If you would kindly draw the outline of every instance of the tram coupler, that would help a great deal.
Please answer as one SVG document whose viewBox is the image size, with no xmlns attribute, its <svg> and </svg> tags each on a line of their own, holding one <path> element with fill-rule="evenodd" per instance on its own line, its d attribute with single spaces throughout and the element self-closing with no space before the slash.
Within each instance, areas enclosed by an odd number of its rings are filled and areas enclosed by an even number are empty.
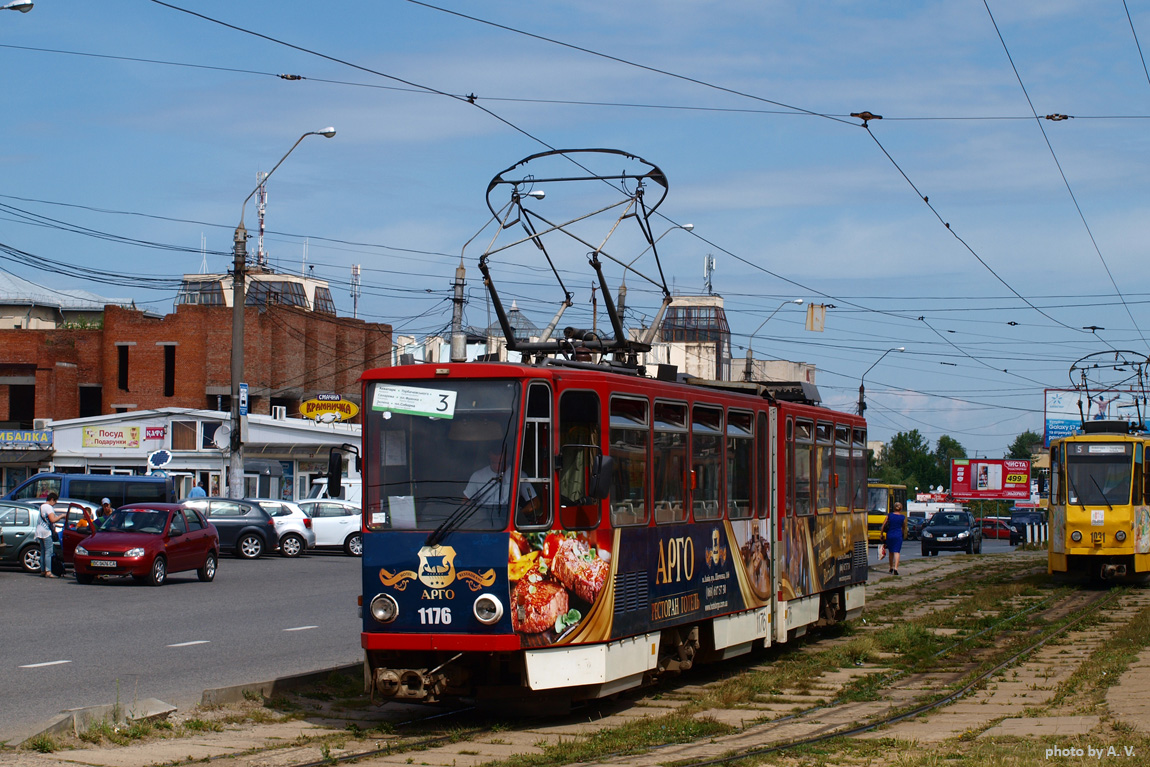
<svg viewBox="0 0 1150 767">
<path fill-rule="evenodd" d="M 1127 573 L 1127 568 L 1125 564 L 1104 564 L 1101 568 L 1101 575 L 1102 579 L 1109 579 L 1117 577 L 1125 577 Z"/>
<path fill-rule="evenodd" d="M 435 671 L 429 672 L 425 669 L 401 669 L 379 668 L 375 670 L 374 682 L 376 691 L 385 699 L 414 701 L 429 703 L 436 702 L 446 689 L 448 680 L 446 674 Z"/>
</svg>

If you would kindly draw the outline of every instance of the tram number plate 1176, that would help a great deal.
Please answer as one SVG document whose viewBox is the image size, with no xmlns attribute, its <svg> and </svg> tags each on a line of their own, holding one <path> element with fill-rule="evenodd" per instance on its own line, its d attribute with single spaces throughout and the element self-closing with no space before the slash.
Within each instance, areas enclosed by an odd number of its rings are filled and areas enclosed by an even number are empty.
<svg viewBox="0 0 1150 767">
<path fill-rule="evenodd" d="M 452 623 L 451 609 L 448 607 L 433 607 L 429 608 L 421 608 L 417 611 L 420 617 L 420 623 L 424 625 L 448 625 Z"/>
</svg>

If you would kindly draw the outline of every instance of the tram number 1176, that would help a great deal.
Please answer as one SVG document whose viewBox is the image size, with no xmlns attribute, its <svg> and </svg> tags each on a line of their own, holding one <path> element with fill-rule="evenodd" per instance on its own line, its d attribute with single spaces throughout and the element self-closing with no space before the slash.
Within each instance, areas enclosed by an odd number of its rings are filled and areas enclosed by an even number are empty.
<svg viewBox="0 0 1150 767">
<path fill-rule="evenodd" d="M 420 623 L 424 625 L 448 625 L 452 623 L 451 609 L 448 607 L 429 607 L 419 609 Z"/>
</svg>

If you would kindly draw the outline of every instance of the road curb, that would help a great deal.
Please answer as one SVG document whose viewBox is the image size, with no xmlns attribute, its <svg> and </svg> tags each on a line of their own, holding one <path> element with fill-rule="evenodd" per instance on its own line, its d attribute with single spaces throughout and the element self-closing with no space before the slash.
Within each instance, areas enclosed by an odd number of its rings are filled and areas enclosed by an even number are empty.
<svg viewBox="0 0 1150 767">
<path fill-rule="evenodd" d="M 274 697 L 279 694 L 324 681 L 333 674 L 363 675 L 363 661 L 352 664 L 347 664 L 322 670 L 277 678 L 272 680 L 203 690 L 201 706 L 224 705 L 243 701 L 247 697 L 255 695 L 267 698 Z"/>
<path fill-rule="evenodd" d="M 148 698 L 126 706 L 122 704 L 106 704 L 65 710 L 51 719 L 45 727 L 21 740 L 21 744 L 42 736 L 64 735 L 76 737 L 92 725 L 103 721 L 116 722 L 156 721 L 166 718 L 178 708 L 156 698 Z"/>
<path fill-rule="evenodd" d="M 77 737 L 93 724 L 118 718 L 127 722 L 165 719 L 178 708 L 153 697 L 127 705 L 108 704 L 64 710 L 36 732 L 17 739 L 21 745 L 41 736 L 62 736 Z M 255 695 L 269 697 L 325 681 L 333 674 L 363 675 L 363 661 L 316 671 L 281 677 L 272 680 L 203 690 L 201 705 L 208 706 L 229 704 L 244 701 L 246 696 Z"/>
</svg>

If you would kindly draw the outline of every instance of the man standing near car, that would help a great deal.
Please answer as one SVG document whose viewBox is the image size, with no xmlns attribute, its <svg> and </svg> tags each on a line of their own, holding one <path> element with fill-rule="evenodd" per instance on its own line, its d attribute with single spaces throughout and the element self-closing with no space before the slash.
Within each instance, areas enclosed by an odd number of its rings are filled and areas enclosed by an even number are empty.
<svg viewBox="0 0 1150 767">
<path fill-rule="evenodd" d="M 39 518 L 35 531 L 35 535 L 41 547 L 41 576 L 47 578 L 57 578 L 51 571 L 51 564 L 54 551 L 55 531 L 53 525 L 58 521 L 64 518 L 65 514 L 57 514 L 54 509 L 54 505 L 58 498 L 58 493 L 50 492 L 41 506 L 39 512 Z"/>
<path fill-rule="evenodd" d="M 113 511 L 109 497 L 104 497 L 101 502 L 101 506 L 97 513 L 97 517 L 94 532 L 100 528 L 101 528 L 107 518 L 111 515 Z"/>
</svg>

